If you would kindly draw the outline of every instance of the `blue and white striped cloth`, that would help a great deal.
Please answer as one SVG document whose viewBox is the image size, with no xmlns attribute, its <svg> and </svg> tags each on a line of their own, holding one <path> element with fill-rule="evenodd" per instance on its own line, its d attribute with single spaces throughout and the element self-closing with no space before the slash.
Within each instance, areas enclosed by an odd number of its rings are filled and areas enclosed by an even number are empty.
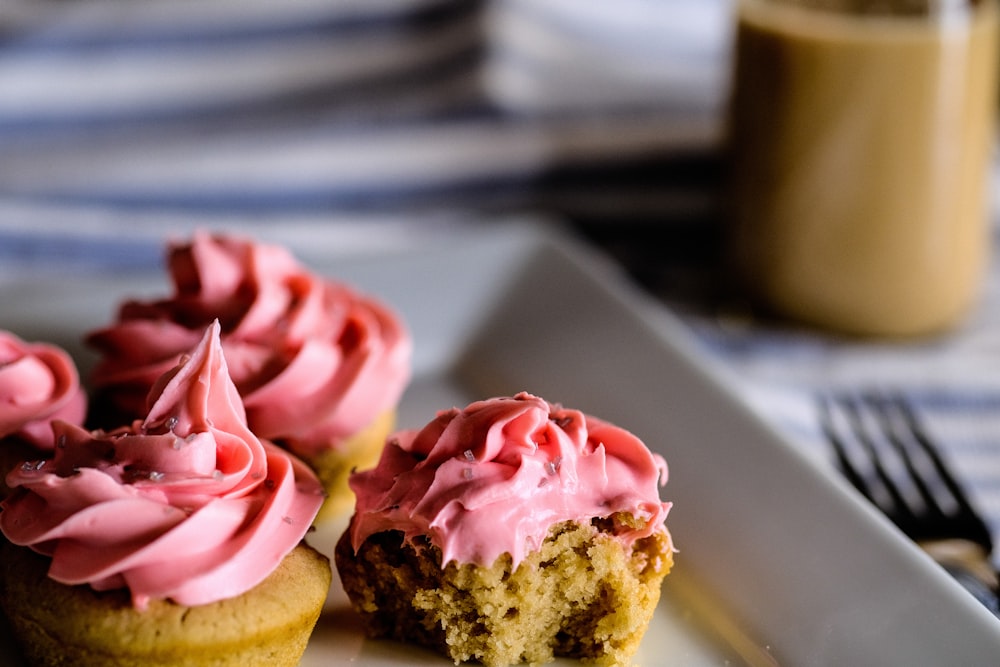
<svg viewBox="0 0 1000 667">
<path fill-rule="evenodd" d="M 857 395 L 867 392 L 901 395 L 913 406 L 926 433 L 939 445 L 943 458 L 964 486 L 993 532 L 995 545 L 994 562 L 1000 567 L 1000 261 L 994 260 L 980 303 L 958 329 L 943 336 L 924 340 L 880 342 L 845 339 L 775 326 L 692 314 L 686 318 L 708 355 L 721 360 L 733 386 L 747 403 L 821 465 L 833 463 L 833 454 L 820 426 L 818 398 L 838 393 Z"/>
<path fill-rule="evenodd" d="M 0 4 L 0 198 L 143 209 L 245 212 L 422 210 L 461 207 L 507 209 L 543 206 L 561 211 L 592 211 L 594 206 L 653 216 L 688 200 L 648 175 L 640 186 L 618 175 L 683 170 L 692 153 L 702 154 L 718 140 L 718 113 L 725 89 L 729 0 L 625 0 L 613 3 L 577 3 L 566 0 L 217 0 L 75 0 L 6 0 Z"/>
<path fill-rule="evenodd" d="M 709 272 L 714 249 L 722 114 L 728 83 L 732 0 L 283 0 L 0 0 L 0 282 L 33 271 L 81 271 L 157 263 L 159 235 L 201 227 L 238 228 L 265 238 L 280 226 L 282 237 L 308 238 L 319 228 L 343 250 L 397 242 L 461 219 L 490 220 L 525 214 L 571 220 L 630 260 L 629 265 L 666 296 Z M 819 459 L 828 457 L 817 426 L 812 395 L 830 387 L 894 386 L 908 392 L 1000 535 L 1000 271 L 994 268 L 982 306 L 958 333 L 941 340 L 903 345 L 865 344 L 709 317 L 703 312 L 681 309 L 706 352 L 732 370 L 733 385 L 760 413 Z"/>
</svg>

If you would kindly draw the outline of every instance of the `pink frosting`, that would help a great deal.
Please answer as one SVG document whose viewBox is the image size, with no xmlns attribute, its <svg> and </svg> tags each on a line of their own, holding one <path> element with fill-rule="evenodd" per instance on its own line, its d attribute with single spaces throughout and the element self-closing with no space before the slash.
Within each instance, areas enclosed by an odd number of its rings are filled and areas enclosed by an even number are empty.
<svg viewBox="0 0 1000 667">
<path fill-rule="evenodd" d="M 208 323 L 218 318 L 222 325 L 222 340 L 232 377 L 243 397 L 249 424 L 258 436 L 273 440 L 304 456 L 312 457 L 365 427 L 384 411 L 395 407 L 409 379 L 412 341 L 400 318 L 385 306 L 341 284 L 321 278 L 303 267 L 283 248 L 234 237 L 197 233 L 189 243 L 171 245 L 168 260 L 176 292 L 171 298 L 146 302 L 130 301 L 122 305 L 116 323 L 89 336 L 87 341 L 103 354 L 92 376 L 95 389 L 111 396 L 116 407 L 133 416 L 141 415 L 144 397 L 155 379 L 176 362 L 177 356 L 192 347 Z"/>
<path fill-rule="evenodd" d="M 50 420 L 60 419 L 77 424 L 82 424 L 86 411 L 86 396 L 80 385 L 78 371 L 68 354 L 58 347 L 43 343 L 27 343 L 10 332 L 0 331 L 0 438 L 12 436 L 22 439 L 43 450 L 52 450 L 54 442 Z"/>
<path fill-rule="evenodd" d="M 443 560 L 488 565 L 503 553 L 510 553 L 515 567 L 527 553 L 539 547 L 553 524 L 565 521 L 586 521 L 624 511 L 644 520 L 642 528 L 616 524 L 614 533 L 627 544 L 658 531 L 667 531 L 664 522 L 670 506 L 659 499 L 659 485 L 666 482 L 667 463 L 627 431 L 577 411 L 565 409 L 523 392 L 511 398 L 494 398 L 441 413 L 422 430 L 402 431 L 390 439 L 376 468 L 353 474 L 350 483 L 358 499 L 350 528 L 352 543 L 356 551 L 371 534 L 391 530 L 401 531 L 408 542 L 425 535 L 442 551 Z"/>
<path fill-rule="evenodd" d="M 272 444 L 259 440 L 247 427 L 242 404 L 229 375 L 219 339 L 220 325 L 213 323 L 191 355 L 157 382 L 147 418 L 117 430 L 89 432 L 67 422 L 55 422 L 57 443 L 53 459 L 27 462 L 7 475 L 7 483 L 16 490 L 0 507 L 0 530 L 15 544 L 28 546 L 52 558 L 49 576 L 65 584 L 88 584 L 98 591 L 127 587 L 137 608 L 143 609 L 150 599 L 170 599 L 190 607 L 240 595 L 266 578 L 306 534 L 323 500 L 321 484 L 306 465 Z"/>
</svg>

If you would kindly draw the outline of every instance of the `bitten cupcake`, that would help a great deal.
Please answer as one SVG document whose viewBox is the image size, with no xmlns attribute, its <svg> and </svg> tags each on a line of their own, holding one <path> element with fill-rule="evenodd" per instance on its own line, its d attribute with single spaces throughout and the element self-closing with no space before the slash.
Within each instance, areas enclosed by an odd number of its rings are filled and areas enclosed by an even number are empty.
<svg viewBox="0 0 1000 667">
<path fill-rule="evenodd" d="M 313 467 L 331 496 L 322 514 L 349 507 L 352 499 L 346 481 L 349 470 L 373 466 L 394 423 L 396 407 L 409 379 L 412 341 L 401 319 L 385 305 L 344 285 L 321 277 L 306 269 L 284 248 L 235 237 L 197 233 L 189 242 L 172 244 L 167 253 L 175 294 L 162 300 L 130 301 L 121 305 L 115 323 L 88 336 L 87 341 L 101 356 L 91 376 L 97 420 L 138 417 L 151 383 L 197 341 L 203 328 L 216 318 L 222 323 L 222 342 L 233 379 L 244 400 L 249 425 L 255 433 L 288 449 Z"/>
<path fill-rule="evenodd" d="M 6 496 L 9 490 L 3 481 L 4 474 L 23 459 L 41 456 L 53 450 L 54 442 L 50 419 L 60 419 L 78 425 L 84 421 L 87 403 L 86 396 L 80 384 L 78 371 L 70 356 L 59 347 L 46 343 L 30 343 L 7 331 L 0 331 L 0 499 Z"/>
<path fill-rule="evenodd" d="M 146 419 L 109 432 L 87 430 L 63 421 L 53 422 L 56 444 L 53 456 L 25 462 L 6 477 L 14 492 L 0 505 L 0 529 L 9 540 L 0 556 L 0 601 L 30 665 L 200 666 L 297 665 L 326 598 L 331 578 L 330 562 L 302 542 L 322 502 L 322 486 L 308 467 L 281 449 L 256 437 L 247 427 L 240 397 L 229 377 L 220 342 L 218 324 L 211 325 L 189 357 L 155 383 Z"/>
<path fill-rule="evenodd" d="M 606 665 L 623 665 L 633 656 L 656 608 L 662 580 L 673 565 L 673 547 L 665 522 L 670 505 L 660 500 L 659 485 L 666 482 L 667 464 L 631 433 L 601 420 L 523 393 L 510 398 L 494 398 L 441 413 L 421 430 L 402 431 L 391 438 L 376 468 L 352 475 L 350 482 L 357 496 L 356 511 L 335 550 L 335 560 L 344 588 L 371 637 L 387 637 L 433 647 L 457 662 L 474 659 L 492 667 L 523 662 L 547 662 L 558 656 L 580 658 Z"/>
</svg>

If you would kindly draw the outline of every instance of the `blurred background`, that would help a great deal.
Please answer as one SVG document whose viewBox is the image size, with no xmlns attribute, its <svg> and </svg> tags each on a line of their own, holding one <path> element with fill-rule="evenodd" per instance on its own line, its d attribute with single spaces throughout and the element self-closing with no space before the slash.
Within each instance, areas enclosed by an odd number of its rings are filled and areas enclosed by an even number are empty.
<svg viewBox="0 0 1000 667">
<path fill-rule="evenodd" d="M 714 216 L 721 110 L 728 73 L 730 0 L 629 0 L 613 3 L 576 3 L 565 0 L 400 0 L 393 2 L 297 0 L 276 4 L 258 0 L 120 2 L 113 0 L 7 0 L 0 9 L 0 191 L 11 225 L 47 208 L 129 213 L 137 223 L 155 213 L 297 220 L 391 216 L 438 218 L 475 212 L 477 219 L 526 211 L 600 228 L 609 223 L 641 227 L 683 225 L 705 236 Z"/>
<path fill-rule="evenodd" d="M 515 219 L 560 224 L 607 253 L 686 323 L 707 358 L 718 361 L 747 402 L 812 456 L 830 458 L 816 419 L 816 392 L 884 385 L 904 390 L 917 406 L 996 529 L 1000 528 L 1000 278 L 992 262 L 982 298 L 964 321 L 945 334 L 902 341 L 854 339 L 761 317 L 727 290 L 721 265 L 725 119 L 733 52 L 733 0 L 285 0 L 3 0 L 0 4 L 0 280 L 35 270 L 60 271 L 153 265 L 161 259 L 151 240 L 170 230 L 231 227 L 253 234 L 279 228 L 298 235 L 330 229 L 359 246 Z"/>
</svg>

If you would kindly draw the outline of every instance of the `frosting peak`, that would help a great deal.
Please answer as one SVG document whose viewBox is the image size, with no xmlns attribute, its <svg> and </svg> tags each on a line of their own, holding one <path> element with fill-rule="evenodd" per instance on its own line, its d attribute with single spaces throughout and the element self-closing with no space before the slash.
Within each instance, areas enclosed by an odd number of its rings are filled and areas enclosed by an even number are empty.
<svg viewBox="0 0 1000 667">
<path fill-rule="evenodd" d="M 54 441 L 49 420 L 60 419 L 79 424 L 85 418 L 86 398 L 80 384 L 77 369 L 68 354 L 58 347 L 43 343 L 28 343 L 8 331 L 0 331 L 0 437 L 16 436 L 43 450 L 52 450 Z"/>
<path fill-rule="evenodd" d="M 551 526 L 564 521 L 588 521 L 594 517 L 614 519 L 617 513 L 631 514 L 637 521 L 615 525 L 614 534 L 627 543 L 661 530 L 670 505 L 660 501 L 658 486 L 667 480 L 666 462 L 627 431 L 580 412 L 563 408 L 523 392 L 511 398 L 495 398 L 442 412 L 421 430 L 401 431 L 388 441 L 379 464 L 374 469 L 353 474 L 350 484 L 358 499 L 350 536 L 355 550 L 374 532 L 401 530 L 408 541 L 423 535 L 442 550 L 443 562 L 455 561 L 489 565 L 503 553 L 511 554 L 515 567 L 527 552 L 541 545 Z"/>
<path fill-rule="evenodd" d="M 320 483 L 304 464 L 268 442 L 259 440 L 247 427 L 241 400 L 229 377 L 219 338 L 220 324 L 211 324 L 196 348 L 156 384 L 147 418 L 111 432 L 89 431 L 65 422 L 55 422 L 56 446 L 53 459 L 26 463 L 8 475 L 7 484 L 17 489 L 0 507 L 0 529 L 11 541 L 52 557 L 50 577 L 66 584 L 88 584 L 97 590 L 129 587 L 135 606 L 143 608 L 149 599 L 171 599 L 186 606 L 203 604 L 241 594 L 267 577 L 306 534 L 323 500 Z"/>
<path fill-rule="evenodd" d="M 250 428 L 261 437 L 273 440 L 310 459 L 371 423 L 380 414 L 396 405 L 409 379 L 412 341 L 400 319 L 385 306 L 342 285 L 316 275 L 299 264 L 286 249 L 231 236 L 196 233 L 190 242 L 171 244 L 167 258 L 175 290 L 169 298 L 145 302 L 131 301 L 122 305 L 115 323 L 88 336 L 87 342 L 103 354 L 91 377 L 97 392 L 130 419 L 141 415 L 143 398 L 156 378 L 176 363 L 177 356 L 193 347 L 205 326 L 217 318 L 221 324 L 221 338 L 233 380 L 243 399 Z"/>
</svg>

